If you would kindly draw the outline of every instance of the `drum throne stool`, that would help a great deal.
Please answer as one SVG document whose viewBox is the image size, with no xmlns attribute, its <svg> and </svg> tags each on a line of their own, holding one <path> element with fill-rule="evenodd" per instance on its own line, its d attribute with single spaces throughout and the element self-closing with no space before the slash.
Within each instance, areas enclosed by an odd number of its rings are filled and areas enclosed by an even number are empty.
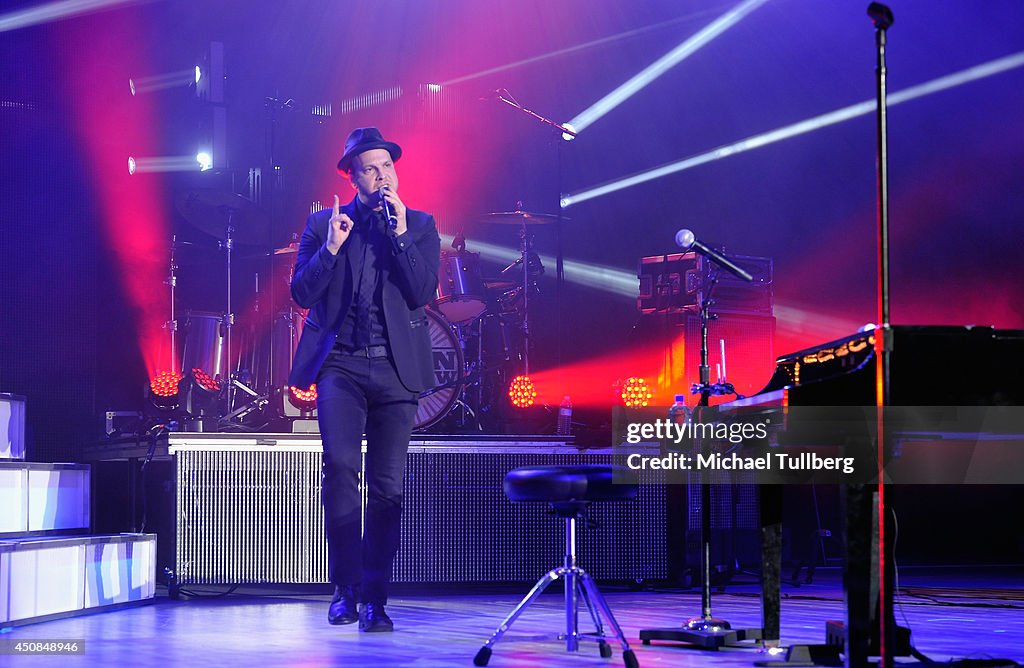
<svg viewBox="0 0 1024 668">
<path fill-rule="evenodd" d="M 553 582 L 562 578 L 564 585 L 564 602 L 566 651 L 577 652 L 581 640 L 596 641 L 602 658 L 612 657 L 612 651 L 601 621 L 602 614 L 614 636 L 622 646 L 624 663 L 627 668 L 636 668 L 639 664 L 614 616 L 591 576 L 576 564 L 576 521 L 583 518 L 586 508 L 593 502 L 624 501 L 634 499 L 639 489 L 630 470 L 622 466 L 604 465 L 567 465 L 517 468 L 509 472 L 504 479 L 504 491 L 512 502 L 542 502 L 550 504 L 553 513 L 565 520 L 566 545 L 563 565 L 553 569 L 543 576 L 504 620 L 474 658 L 475 666 L 486 666 L 492 654 L 492 648 L 530 604 Z M 596 628 L 594 633 L 581 633 L 579 627 L 579 609 L 582 600 Z"/>
</svg>

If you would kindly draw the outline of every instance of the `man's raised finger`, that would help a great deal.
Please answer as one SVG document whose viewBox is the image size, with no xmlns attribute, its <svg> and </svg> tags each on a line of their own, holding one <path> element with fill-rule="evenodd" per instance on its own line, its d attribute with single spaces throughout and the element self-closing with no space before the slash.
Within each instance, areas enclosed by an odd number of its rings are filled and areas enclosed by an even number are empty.
<svg viewBox="0 0 1024 668">
<path fill-rule="evenodd" d="M 333 216 L 331 217 L 337 217 L 340 213 L 340 202 L 339 198 L 337 194 L 334 195 Z"/>
</svg>

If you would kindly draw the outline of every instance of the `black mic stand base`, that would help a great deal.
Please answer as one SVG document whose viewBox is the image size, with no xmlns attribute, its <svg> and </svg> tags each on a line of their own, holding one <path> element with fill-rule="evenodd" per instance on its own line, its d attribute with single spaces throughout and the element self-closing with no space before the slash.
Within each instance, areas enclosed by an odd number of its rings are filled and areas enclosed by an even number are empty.
<svg viewBox="0 0 1024 668">
<path fill-rule="evenodd" d="M 643 645 L 650 645 L 653 640 L 668 641 L 682 643 L 701 649 L 717 650 L 722 647 L 728 647 L 737 646 L 744 641 L 760 641 L 762 637 L 761 629 L 731 629 L 726 621 L 714 618 L 695 618 L 690 620 L 680 628 L 665 628 L 640 630 L 639 636 Z"/>
<path fill-rule="evenodd" d="M 711 580 L 711 484 L 702 475 L 700 483 L 701 499 L 701 572 L 702 616 L 691 618 L 680 627 L 641 630 L 639 636 L 644 645 L 650 645 L 652 640 L 665 640 L 682 643 L 696 648 L 717 650 L 721 647 L 738 645 L 747 641 L 760 641 L 763 637 L 763 629 L 733 629 L 727 621 L 714 617 L 712 613 Z M 713 317 L 710 313 L 712 302 L 710 296 L 716 282 L 712 280 L 712 287 L 705 296 L 700 309 L 701 345 L 700 382 L 691 388 L 691 393 L 700 394 L 699 408 L 708 407 L 711 394 L 721 394 L 715 390 L 725 386 L 711 385 L 710 380 L 708 341 L 708 321 Z M 706 447 L 701 439 L 700 448 Z"/>
</svg>

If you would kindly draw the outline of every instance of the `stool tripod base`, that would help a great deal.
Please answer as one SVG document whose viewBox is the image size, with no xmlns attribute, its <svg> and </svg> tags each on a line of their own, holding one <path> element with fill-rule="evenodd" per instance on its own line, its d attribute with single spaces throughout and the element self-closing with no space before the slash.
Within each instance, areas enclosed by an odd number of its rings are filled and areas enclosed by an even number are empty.
<svg viewBox="0 0 1024 668">
<path fill-rule="evenodd" d="M 500 625 L 488 641 L 483 645 L 474 658 L 474 666 L 486 666 L 492 653 L 492 648 L 530 604 L 534 602 L 547 587 L 558 579 L 563 579 L 565 586 L 565 599 L 566 631 L 558 637 L 566 641 L 566 651 L 577 651 L 580 640 L 597 641 L 600 656 L 607 658 L 612 657 L 612 649 L 607 639 L 618 640 L 623 650 L 623 661 L 626 668 L 638 668 L 639 664 L 623 632 L 591 576 L 579 567 L 563 567 L 553 569 L 545 574 Z M 581 599 L 595 626 L 595 633 L 581 633 L 579 629 L 579 603 Z M 601 620 L 603 616 L 613 634 L 606 637 Z"/>
</svg>

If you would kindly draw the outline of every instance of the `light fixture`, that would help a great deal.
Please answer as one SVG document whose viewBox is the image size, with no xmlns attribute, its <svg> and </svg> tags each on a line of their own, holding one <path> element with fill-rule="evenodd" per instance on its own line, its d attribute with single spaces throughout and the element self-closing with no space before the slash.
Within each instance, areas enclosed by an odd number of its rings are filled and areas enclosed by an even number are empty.
<svg viewBox="0 0 1024 668">
<path fill-rule="evenodd" d="M 172 410 L 177 407 L 179 399 L 179 383 L 182 377 L 180 373 L 173 371 L 160 371 L 150 380 L 149 391 L 149 401 L 159 409 Z"/>
<path fill-rule="evenodd" d="M 562 135 L 563 140 L 568 142 L 572 141 L 576 138 L 576 134 L 571 134 L 568 132 L 563 132 Z M 570 123 L 567 122 L 562 124 L 563 127 L 569 130 L 573 133 L 578 133 L 578 129 Z"/>
<path fill-rule="evenodd" d="M 630 376 L 623 384 L 621 388 L 620 396 L 626 408 L 636 408 L 647 407 L 653 398 L 653 394 L 643 377 Z"/>
<path fill-rule="evenodd" d="M 517 375 L 511 382 L 509 386 L 508 395 L 513 405 L 517 408 L 527 408 L 533 405 L 536 397 L 537 393 L 531 378 L 527 375 Z"/>
<path fill-rule="evenodd" d="M 316 407 L 317 395 L 318 397 L 316 384 L 312 384 L 308 389 L 303 389 L 293 386 L 288 386 L 288 397 L 290 402 L 297 408 L 304 411 L 310 411 Z"/>
</svg>

